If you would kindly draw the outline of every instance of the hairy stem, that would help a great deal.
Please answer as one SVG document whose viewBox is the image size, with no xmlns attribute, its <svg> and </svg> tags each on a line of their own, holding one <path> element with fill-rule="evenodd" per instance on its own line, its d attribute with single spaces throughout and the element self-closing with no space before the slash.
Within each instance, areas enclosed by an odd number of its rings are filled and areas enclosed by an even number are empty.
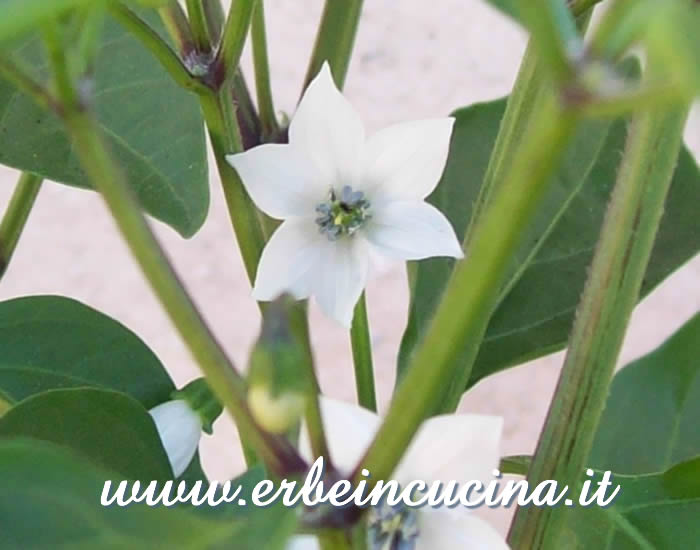
<svg viewBox="0 0 700 550">
<path fill-rule="evenodd" d="M 569 343 L 569 348 L 555 393 L 528 475 L 529 486 L 534 486 L 546 479 L 555 479 L 562 485 L 576 486 L 581 479 L 605 403 L 629 317 L 637 301 L 677 159 L 688 109 L 677 109 L 662 112 L 647 111 L 637 115 L 631 123 L 623 159 Z M 559 540 L 569 507 L 529 507 L 520 508 L 516 513 L 509 537 L 510 546 L 515 549 L 560 548 Z"/>
<path fill-rule="evenodd" d="M 26 223 L 42 184 L 42 177 L 24 172 L 20 177 L 0 225 L 0 280 L 4 276 Z"/>
</svg>

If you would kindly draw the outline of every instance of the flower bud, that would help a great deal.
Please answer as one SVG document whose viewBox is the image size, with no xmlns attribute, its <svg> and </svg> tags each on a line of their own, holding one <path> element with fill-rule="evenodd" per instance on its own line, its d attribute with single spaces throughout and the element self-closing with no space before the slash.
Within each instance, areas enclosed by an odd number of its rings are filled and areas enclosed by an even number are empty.
<svg viewBox="0 0 700 550">
<path fill-rule="evenodd" d="M 212 433 L 212 424 L 222 412 L 222 407 L 209 388 L 204 377 L 191 382 L 181 389 L 174 391 L 171 395 L 172 399 L 153 408 L 149 411 L 155 423 L 158 433 L 171 465 L 175 477 L 179 477 L 187 468 L 198 448 L 202 430 L 208 434 Z"/>
<path fill-rule="evenodd" d="M 273 433 L 283 433 L 295 426 L 303 414 L 310 386 L 308 372 L 311 367 L 307 364 L 309 356 L 299 339 L 295 337 L 291 315 L 295 306 L 289 298 L 284 296 L 266 307 L 261 334 L 250 356 L 248 374 L 248 404 L 253 416 L 263 429 Z"/>
</svg>

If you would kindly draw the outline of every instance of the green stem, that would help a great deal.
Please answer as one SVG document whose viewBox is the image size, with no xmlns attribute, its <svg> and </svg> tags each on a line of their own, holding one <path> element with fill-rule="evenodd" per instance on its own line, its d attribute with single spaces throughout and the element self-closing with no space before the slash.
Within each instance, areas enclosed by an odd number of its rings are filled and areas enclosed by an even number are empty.
<svg viewBox="0 0 700 550">
<path fill-rule="evenodd" d="M 555 479 L 560 485 L 577 486 L 581 478 L 605 404 L 617 359 L 630 315 L 637 301 L 679 152 L 687 109 L 676 109 L 670 111 L 641 113 L 631 123 L 623 159 L 569 343 L 569 348 L 554 397 L 528 475 L 528 481 L 531 487 L 546 479 Z M 513 549 L 528 549 L 561 548 L 560 539 L 569 507 L 529 507 L 518 508 L 511 528 L 509 543 Z"/>
<path fill-rule="evenodd" d="M 73 79 L 72 75 L 68 66 L 66 57 L 64 53 L 64 41 L 55 23 L 47 23 L 43 30 L 43 36 L 49 60 L 53 69 L 53 82 L 57 95 L 62 98 L 62 102 L 66 108 L 77 104 L 80 100 L 77 92 L 72 83 Z"/>
<path fill-rule="evenodd" d="M 547 89 L 542 73 L 541 65 L 535 52 L 534 44 L 530 41 L 525 52 L 512 92 L 509 97 L 505 111 L 500 123 L 499 130 L 473 210 L 464 240 L 464 249 L 468 251 L 476 221 L 480 219 L 485 207 L 489 200 L 497 183 L 502 181 L 508 166 L 507 160 L 512 158 L 513 154 L 518 148 L 526 132 L 537 101 L 542 99 L 542 90 Z"/>
<path fill-rule="evenodd" d="M 363 292 L 355 308 L 351 331 L 351 338 L 358 402 L 363 407 L 376 412 L 377 408 L 373 368 L 371 338 L 367 313 L 365 294 Z"/>
<path fill-rule="evenodd" d="M 217 52 L 214 64 L 214 70 L 217 79 L 221 82 L 231 79 L 237 70 L 257 0 L 236 0 L 231 7 L 225 23 L 221 40 L 221 44 Z"/>
<path fill-rule="evenodd" d="M 0 225 L 0 280 L 6 271 L 40 189 L 42 182 L 42 177 L 27 172 L 22 173 L 14 191 Z"/>
<path fill-rule="evenodd" d="M 212 51 L 212 44 L 205 12 L 203 5 L 202 0 L 186 0 L 187 13 L 190 26 L 196 49 L 200 52 L 207 53 Z"/>
<path fill-rule="evenodd" d="M 199 79 L 192 75 L 183 63 L 178 55 L 160 36 L 150 25 L 140 18 L 137 14 L 120 2 L 110 2 L 109 7 L 110 13 L 117 21 L 134 35 L 158 60 L 170 75 L 174 81 L 184 88 L 202 94 L 207 88 Z"/>
<path fill-rule="evenodd" d="M 275 135 L 279 130 L 274 107 L 271 88 L 264 11 L 264 0 L 259 0 L 254 11 L 251 27 L 253 57 L 258 105 L 262 127 L 265 137 Z"/>
<path fill-rule="evenodd" d="M 169 35 L 174 41 L 177 51 L 183 56 L 189 55 L 195 48 L 194 40 L 190 26 L 186 16 L 182 8 L 177 0 L 171 0 L 167 5 L 157 9 L 159 15 Z"/>
<path fill-rule="evenodd" d="M 310 62 L 304 82 L 304 90 L 318 73 L 324 61 L 328 61 L 338 88 L 342 89 L 344 84 L 359 22 L 363 1 L 359 0 L 326 0 L 322 17 Z"/>
<path fill-rule="evenodd" d="M 244 151 L 260 144 L 262 131 L 261 123 L 243 74 L 239 67 L 234 75 L 231 85 L 236 112 L 242 140 L 242 144 Z"/>
<path fill-rule="evenodd" d="M 239 246 L 247 274 L 251 284 L 255 281 L 257 266 L 265 244 L 265 240 L 256 208 L 246 191 L 237 173 L 226 159 L 226 155 L 242 151 L 242 144 L 233 107 L 233 101 L 226 92 L 227 86 L 218 94 L 212 93 L 200 96 L 200 102 L 209 133 L 230 217 Z"/>
<path fill-rule="evenodd" d="M 115 164 L 99 134 L 99 129 L 88 113 L 72 110 L 66 113 L 65 122 L 74 142 L 77 154 L 86 172 L 95 186 L 102 194 L 122 234 L 164 308 L 206 376 L 210 386 L 220 400 L 232 415 L 241 434 L 254 445 L 257 451 L 271 470 L 282 475 L 292 471 L 303 470 L 303 462 L 285 440 L 273 437 L 258 428 L 247 407 L 245 383 L 239 375 L 212 334 L 181 283 L 140 211 L 119 169 Z"/>
<path fill-rule="evenodd" d="M 453 387 L 465 388 L 478 348 L 497 300 L 513 254 L 519 244 L 523 230 L 532 220 L 577 123 L 576 113 L 564 111 L 553 97 L 538 110 L 530 127 L 531 134 L 513 158 L 504 182 L 497 189 L 474 233 L 469 259 L 458 264 L 422 343 L 414 354 L 406 374 L 396 392 L 386 417 L 361 464 L 371 472 L 373 480 L 388 479 L 421 423 L 445 395 L 445 381 L 453 381 Z M 465 341 L 474 342 L 468 360 L 456 361 Z"/>
<path fill-rule="evenodd" d="M 210 35 L 213 43 L 218 44 L 221 38 L 221 34 L 225 18 L 225 14 L 221 2 L 218 0 L 203 0 L 203 7 Z"/>
</svg>

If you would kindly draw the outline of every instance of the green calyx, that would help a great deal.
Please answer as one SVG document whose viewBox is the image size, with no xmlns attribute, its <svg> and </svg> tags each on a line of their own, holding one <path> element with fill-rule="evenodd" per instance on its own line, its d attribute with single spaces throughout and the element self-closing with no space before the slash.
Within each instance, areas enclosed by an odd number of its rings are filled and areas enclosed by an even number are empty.
<svg viewBox="0 0 700 550">
<path fill-rule="evenodd" d="M 179 399 L 187 402 L 192 410 L 200 417 L 202 424 L 202 430 L 210 436 L 213 432 L 213 423 L 219 417 L 223 410 L 221 403 L 216 398 L 210 388 L 205 378 L 199 378 L 189 383 L 182 388 L 171 393 L 171 398 L 175 400 Z"/>
</svg>

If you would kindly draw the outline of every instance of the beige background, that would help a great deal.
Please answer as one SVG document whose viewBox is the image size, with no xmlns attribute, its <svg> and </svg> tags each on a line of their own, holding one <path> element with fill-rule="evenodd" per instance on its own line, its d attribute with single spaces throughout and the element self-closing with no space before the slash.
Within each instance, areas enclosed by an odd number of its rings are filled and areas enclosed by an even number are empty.
<svg viewBox="0 0 700 550">
<path fill-rule="evenodd" d="M 523 32 L 478 0 L 367 0 L 345 91 L 372 131 L 401 120 L 447 115 L 453 108 L 506 94 L 512 84 L 525 43 Z M 74 297 L 117 319 L 141 336 L 156 352 L 179 385 L 198 375 L 198 370 L 145 283 L 97 195 L 48 183 L 42 190 L 16 256 L 0 287 L 0 300 L 29 294 L 54 293 Z M 242 367 L 258 327 L 258 317 L 235 245 L 215 173 L 212 169 L 212 204 L 209 219 L 195 238 L 184 242 L 168 228 L 156 223 L 156 229 L 192 293 L 237 365 Z M 529 453 L 533 450 L 563 355 L 557 354 L 481 382 L 464 400 L 463 409 L 505 416 L 503 454 Z M 268 0 L 267 5 L 273 83 L 277 108 L 292 113 L 294 108 L 322 6 L 321 0 Z M 623 351 L 621 363 L 649 351 L 700 308 L 700 258 L 696 258 L 669 279 L 636 310 Z M 370 283 L 368 291 L 381 403 L 385 406 L 393 383 L 395 358 L 406 317 L 407 287 L 404 270 L 397 267 L 385 271 Z M 355 396 L 348 337 L 344 330 L 323 317 L 312 307 L 313 338 L 324 392 L 350 401 Z M 228 478 L 241 470 L 242 463 L 234 429 L 226 418 L 216 423 L 216 436 L 203 439 L 202 452 L 206 468 L 213 478 Z M 695 110 L 685 136 L 697 157 L 700 153 L 700 114 Z M 7 203 L 16 174 L 4 168 L 0 173 L 0 205 Z M 494 521 L 505 531 L 508 512 L 499 511 Z"/>
</svg>

